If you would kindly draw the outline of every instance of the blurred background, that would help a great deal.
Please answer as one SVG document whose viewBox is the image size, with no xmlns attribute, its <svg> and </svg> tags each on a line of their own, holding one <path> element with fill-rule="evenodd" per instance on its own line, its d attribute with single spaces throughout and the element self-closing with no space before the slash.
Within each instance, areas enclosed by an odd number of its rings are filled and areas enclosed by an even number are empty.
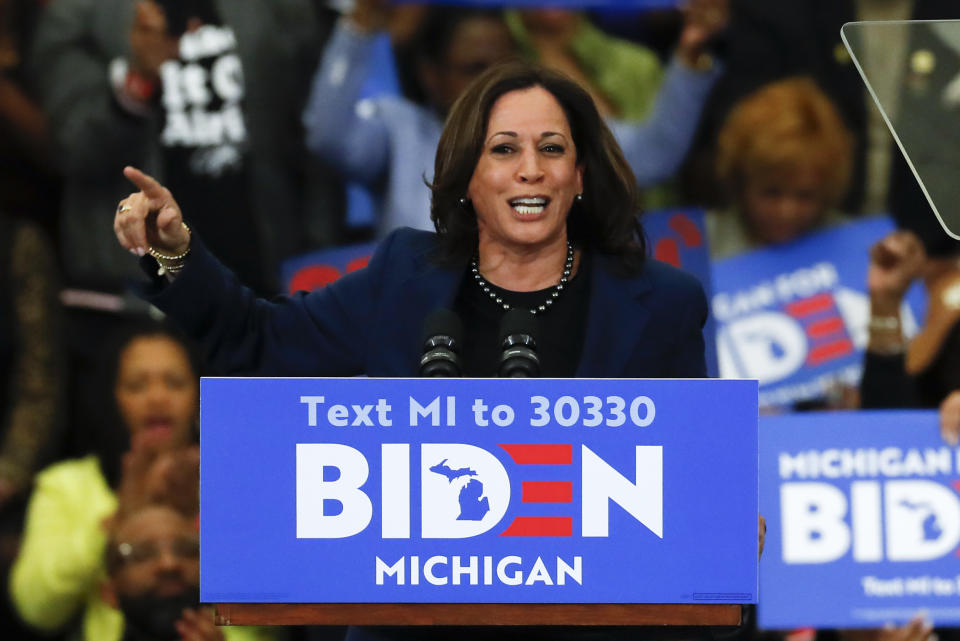
<svg viewBox="0 0 960 641">
<path fill-rule="evenodd" d="M 646 0 L 440 4 L 373 0 L 0 0 L 0 560 L 6 597 L 0 605 L 0 637 L 118 640 L 138 617 L 136 602 L 104 599 L 101 587 L 123 573 L 122 559 L 107 563 L 120 519 L 156 502 L 196 515 L 198 379 L 211 372 L 184 339 L 134 293 L 145 274 L 115 242 L 111 222 L 118 201 L 134 190 L 120 174 L 125 165 L 140 166 L 172 188 L 194 232 L 248 285 L 265 296 L 318 287 L 364 264 L 374 242 L 399 225 L 430 229 L 428 187 L 445 113 L 472 79 L 495 63 L 519 56 L 561 70 L 588 88 L 622 146 L 644 190 L 642 209 L 655 256 L 697 273 L 713 300 L 708 345 L 715 375 L 760 379 L 762 412 L 780 414 L 822 409 L 923 408 L 960 413 L 960 305 L 960 245 L 945 232 L 887 126 L 893 122 L 946 220 L 953 220 L 960 90 L 960 28 L 856 27 L 848 33 L 854 55 L 841 40 L 841 26 L 854 21 L 944 20 L 960 16 L 960 6 L 946 0 Z M 300 639 L 341 639 L 342 629 L 230 632 Z M 805 629 L 775 633 L 748 626 L 741 635 L 798 638 L 846 633 Z M 930 630 L 900 628 L 857 632 L 875 637 L 926 638 Z M 182 562 L 193 552 L 177 535 Z M 884 107 L 877 109 L 858 67 Z"/>
</svg>

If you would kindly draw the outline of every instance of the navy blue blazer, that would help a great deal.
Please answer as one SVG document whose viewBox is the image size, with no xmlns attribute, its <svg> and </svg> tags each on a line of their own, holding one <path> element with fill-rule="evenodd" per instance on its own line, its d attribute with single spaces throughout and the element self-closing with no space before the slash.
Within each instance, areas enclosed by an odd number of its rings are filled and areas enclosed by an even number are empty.
<svg viewBox="0 0 960 641">
<path fill-rule="evenodd" d="M 172 284 L 144 291 L 145 297 L 177 322 L 204 347 L 211 364 L 224 374 L 275 376 L 354 376 L 412 377 L 418 375 L 422 326 L 427 315 L 438 307 L 452 307 L 466 268 L 440 268 L 430 258 L 436 246 L 435 234 L 405 229 L 392 233 L 380 245 L 365 269 L 354 272 L 318 291 L 270 300 L 258 299 L 219 264 L 196 238 L 187 265 Z M 585 342 L 576 375 L 580 377 L 690 378 L 706 376 L 702 330 L 708 306 L 701 286 L 693 276 L 651 258 L 637 277 L 617 277 L 610 258 L 599 253 L 593 259 Z"/>
</svg>

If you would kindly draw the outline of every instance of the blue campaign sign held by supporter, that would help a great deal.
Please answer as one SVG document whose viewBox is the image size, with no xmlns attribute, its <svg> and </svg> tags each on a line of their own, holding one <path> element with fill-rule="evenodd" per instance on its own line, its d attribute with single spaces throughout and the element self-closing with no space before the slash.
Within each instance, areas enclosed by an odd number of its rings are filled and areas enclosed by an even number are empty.
<svg viewBox="0 0 960 641">
<path fill-rule="evenodd" d="M 713 267 L 714 291 L 710 307 L 717 324 L 717 347 L 721 377 L 759 379 L 761 406 L 789 406 L 797 402 L 829 396 L 838 384 L 857 385 L 868 336 L 869 300 L 866 285 L 870 246 L 895 229 L 892 222 L 884 216 L 830 228 L 786 245 L 756 251 L 716 262 Z M 915 333 L 925 302 L 920 286 L 915 286 L 908 294 L 902 313 L 906 334 Z"/>
<path fill-rule="evenodd" d="M 939 435 L 937 414 L 933 411 L 892 411 L 882 412 L 805 413 L 760 419 L 761 466 L 761 511 L 769 523 L 761 570 L 761 597 L 758 608 L 758 623 L 767 630 L 807 626 L 837 628 L 880 627 L 889 622 L 902 624 L 923 610 L 937 625 L 952 626 L 960 624 L 960 563 L 957 558 L 960 541 L 960 451 L 944 444 Z"/>
<path fill-rule="evenodd" d="M 204 602 L 697 603 L 756 603 L 757 589 L 757 392 L 756 381 L 560 379 L 206 379 L 201 383 L 201 598 Z"/>
<path fill-rule="evenodd" d="M 641 220 L 654 257 L 686 271 L 697 277 L 704 289 L 708 301 L 712 299 L 713 281 L 706 232 L 704 211 L 699 209 L 672 209 L 645 213 Z M 719 372 L 716 345 L 716 325 L 712 313 L 708 317 L 703 330 L 705 345 L 705 354 L 708 376 L 717 377 Z"/>
</svg>

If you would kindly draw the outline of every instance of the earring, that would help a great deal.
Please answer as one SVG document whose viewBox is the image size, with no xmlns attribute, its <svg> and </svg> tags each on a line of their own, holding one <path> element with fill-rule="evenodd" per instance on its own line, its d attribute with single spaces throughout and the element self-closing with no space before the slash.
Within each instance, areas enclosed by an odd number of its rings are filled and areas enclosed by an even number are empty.
<svg viewBox="0 0 960 641">
<path fill-rule="evenodd" d="M 458 201 L 459 206 L 465 208 L 470 204 L 470 201 L 465 197 L 461 197 Z"/>
<path fill-rule="evenodd" d="M 583 195 L 584 194 L 580 193 L 575 196 L 575 198 L 576 202 L 581 203 L 583 200 Z"/>
</svg>

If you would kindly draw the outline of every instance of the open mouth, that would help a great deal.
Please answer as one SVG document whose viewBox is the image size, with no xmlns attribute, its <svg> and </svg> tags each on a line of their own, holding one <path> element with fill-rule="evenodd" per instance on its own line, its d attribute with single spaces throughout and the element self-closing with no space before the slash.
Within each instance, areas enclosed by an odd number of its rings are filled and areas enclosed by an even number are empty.
<svg viewBox="0 0 960 641">
<path fill-rule="evenodd" d="M 168 435 L 172 432 L 173 426 L 173 421 L 168 417 L 150 417 L 145 421 L 144 426 L 147 431 L 159 435 Z"/>
<path fill-rule="evenodd" d="M 544 197 L 523 197 L 510 200 L 509 203 L 516 213 L 522 216 L 528 216 L 541 214 L 549 203 L 549 199 Z"/>
</svg>

